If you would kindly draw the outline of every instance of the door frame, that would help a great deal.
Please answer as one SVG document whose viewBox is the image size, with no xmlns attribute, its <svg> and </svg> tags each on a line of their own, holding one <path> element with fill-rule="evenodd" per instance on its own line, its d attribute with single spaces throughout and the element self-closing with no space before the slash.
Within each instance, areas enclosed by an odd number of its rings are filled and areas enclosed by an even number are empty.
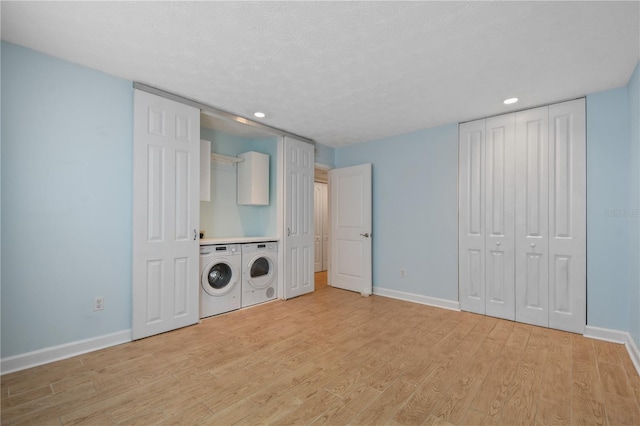
<svg viewBox="0 0 640 426">
<path fill-rule="evenodd" d="M 327 192 L 326 197 L 326 202 L 327 226 L 329 229 L 329 235 L 331 227 L 330 192 L 330 188 L 329 175 L 327 172 L 327 177 L 326 188 Z M 329 271 L 331 263 L 330 259 L 332 250 L 331 243 L 331 238 L 330 236 L 327 242 L 327 257 L 328 255 L 327 263 L 328 267 L 325 271 L 327 272 L 327 278 L 330 273 Z M 336 167 L 323 163 L 316 162 L 314 168 L 324 170 L 328 172 Z M 321 237 L 324 238 L 324 236 Z"/>
</svg>

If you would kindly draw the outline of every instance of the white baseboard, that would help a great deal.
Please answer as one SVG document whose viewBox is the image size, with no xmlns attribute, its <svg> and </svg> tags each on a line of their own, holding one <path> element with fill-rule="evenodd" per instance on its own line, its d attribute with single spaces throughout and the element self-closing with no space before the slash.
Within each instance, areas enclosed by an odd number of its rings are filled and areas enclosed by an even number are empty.
<svg viewBox="0 0 640 426">
<path fill-rule="evenodd" d="M 585 328 L 584 336 L 595 339 L 624 344 L 635 367 L 640 376 L 640 351 L 637 346 L 630 333 L 622 331 L 602 328 L 587 325 Z"/>
<path fill-rule="evenodd" d="M 437 307 L 456 311 L 460 311 L 459 301 L 450 300 L 437 298 L 394 290 L 378 287 L 373 287 L 373 294 L 381 296 L 422 304 Z"/>
<path fill-rule="evenodd" d="M 116 345 L 132 341 L 131 330 L 130 329 L 105 335 L 64 344 L 4 358 L 0 359 L 0 371 L 2 375 L 48 363 L 64 359 Z"/>
</svg>

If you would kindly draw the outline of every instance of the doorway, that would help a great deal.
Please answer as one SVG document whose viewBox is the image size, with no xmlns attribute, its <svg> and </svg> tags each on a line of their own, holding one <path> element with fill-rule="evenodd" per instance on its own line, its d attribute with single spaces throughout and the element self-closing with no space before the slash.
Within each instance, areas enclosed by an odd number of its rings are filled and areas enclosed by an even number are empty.
<svg viewBox="0 0 640 426">
<path fill-rule="evenodd" d="M 314 245 L 314 261 L 315 283 L 315 290 L 319 290 L 328 286 L 329 248 L 329 206 L 328 183 L 328 170 L 320 167 L 315 167 L 314 176 Z"/>
</svg>

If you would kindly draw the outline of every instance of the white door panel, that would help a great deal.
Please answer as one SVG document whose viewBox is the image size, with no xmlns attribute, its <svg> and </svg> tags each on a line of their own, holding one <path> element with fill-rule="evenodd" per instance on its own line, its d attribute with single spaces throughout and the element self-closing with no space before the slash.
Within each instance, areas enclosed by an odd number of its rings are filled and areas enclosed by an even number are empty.
<svg viewBox="0 0 640 426">
<path fill-rule="evenodd" d="M 322 235 L 322 241 L 323 239 L 322 248 L 323 251 L 322 256 L 322 270 L 324 271 L 328 270 L 329 258 L 329 247 L 330 243 L 329 238 L 330 229 L 329 224 L 329 209 L 328 205 L 329 203 L 328 184 L 324 183 L 321 183 L 322 193 L 322 218 L 323 222 L 322 227 L 323 232 Z"/>
<path fill-rule="evenodd" d="M 461 124 L 459 129 L 459 284 L 461 309 L 465 310 L 583 334 L 586 321 L 586 209 L 585 103 L 583 99 Z"/>
<path fill-rule="evenodd" d="M 486 314 L 511 320 L 515 320 L 515 270 L 514 201 L 515 191 L 514 187 L 515 157 L 515 118 L 513 114 L 486 119 L 486 140 L 485 144 L 486 154 L 486 186 L 485 246 L 486 260 Z"/>
<path fill-rule="evenodd" d="M 318 272 L 322 271 L 323 261 L 323 231 L 322 190 L 322 184 L 316 182 L 314 185 L 314 271 Z"/>
<path fill-rule="evenodd" d="M 485 175 L 484 167 L 485 163 L 485 119 L 461 124 L 459 130 L 459 268 L 459 292 L 461 310 L 484 314 L 486 310 L 485 303 Z"/>
<path fill-rule="evenodd" d="M 134 90 L 134 164 L 133 235 L 133 271 L 132 330 L 133 338 L 137 339 L 192 324 L 198 321 L 198 309 L 199 243 L 197 239 L 199 220 L 199 154 L 200 150 L 199 127 L 200 110 L 141 91 Z"/>
<path fill-rule="evenodd" d="M 548 261 L 549 257 L 548 240 L 548 107 L 543 107 L 516 113 L 516 173 L 515 219 L 516 320 L 522 322 L 548 327 Z"/>
<path fill-rule="evenodd" d="M 314 172 L 314 149 L 313 145 L 285 136 L 284 144 L 285 176 L 285 228 L 284 249 L 285 257 L 284 266 L 285 270 L 284 293 L 284 298 L 287 299 L 311 292 L 314 290 L 314 192 L 313 180 Z"/>
<path fill-rule="evenodd" d="M 585 108 L 584 98 L 550 106 L 549 111 L 549 225 L 550 232 L 549 247 L 550 272 L 549 277 L 549 327 L 583 334 L 586 321 L 586 159 Z"/>
<path fill-rule="evenodd" d="M 372 260 L 371 256 L 372 242 L 372 221 L 371 210 L 372 206 L 371 181 L 371 163 L 356 166 L 329 170 L 330 189 L 331 229 L 329 237 L 331 241 L 330 284 L 335 287 L 358 292 L 364 295 L 372 295 Z"/>
</svg>

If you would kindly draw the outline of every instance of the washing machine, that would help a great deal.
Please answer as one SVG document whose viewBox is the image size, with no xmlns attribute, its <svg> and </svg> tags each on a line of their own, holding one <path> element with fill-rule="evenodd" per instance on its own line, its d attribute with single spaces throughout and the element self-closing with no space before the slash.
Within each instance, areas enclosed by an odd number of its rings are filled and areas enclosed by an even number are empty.
<svg viewBox="0 0 640 426">
<path fill-rule="evenodd" d="M 268 301 L 276 298 L 277 294 L 277 242 L 264 242 L 262 243 L 242 244 L 242 301 L 241 306 L 245 307 Z"/>
<path fill-rule="evenodd" d="M 242 252 L 239 244 L 230 244 L 226 245 L 200 245 L 200 319 L 241 308 L 242 281 L 241 275 L 242 263 Z"/>
</svg>

